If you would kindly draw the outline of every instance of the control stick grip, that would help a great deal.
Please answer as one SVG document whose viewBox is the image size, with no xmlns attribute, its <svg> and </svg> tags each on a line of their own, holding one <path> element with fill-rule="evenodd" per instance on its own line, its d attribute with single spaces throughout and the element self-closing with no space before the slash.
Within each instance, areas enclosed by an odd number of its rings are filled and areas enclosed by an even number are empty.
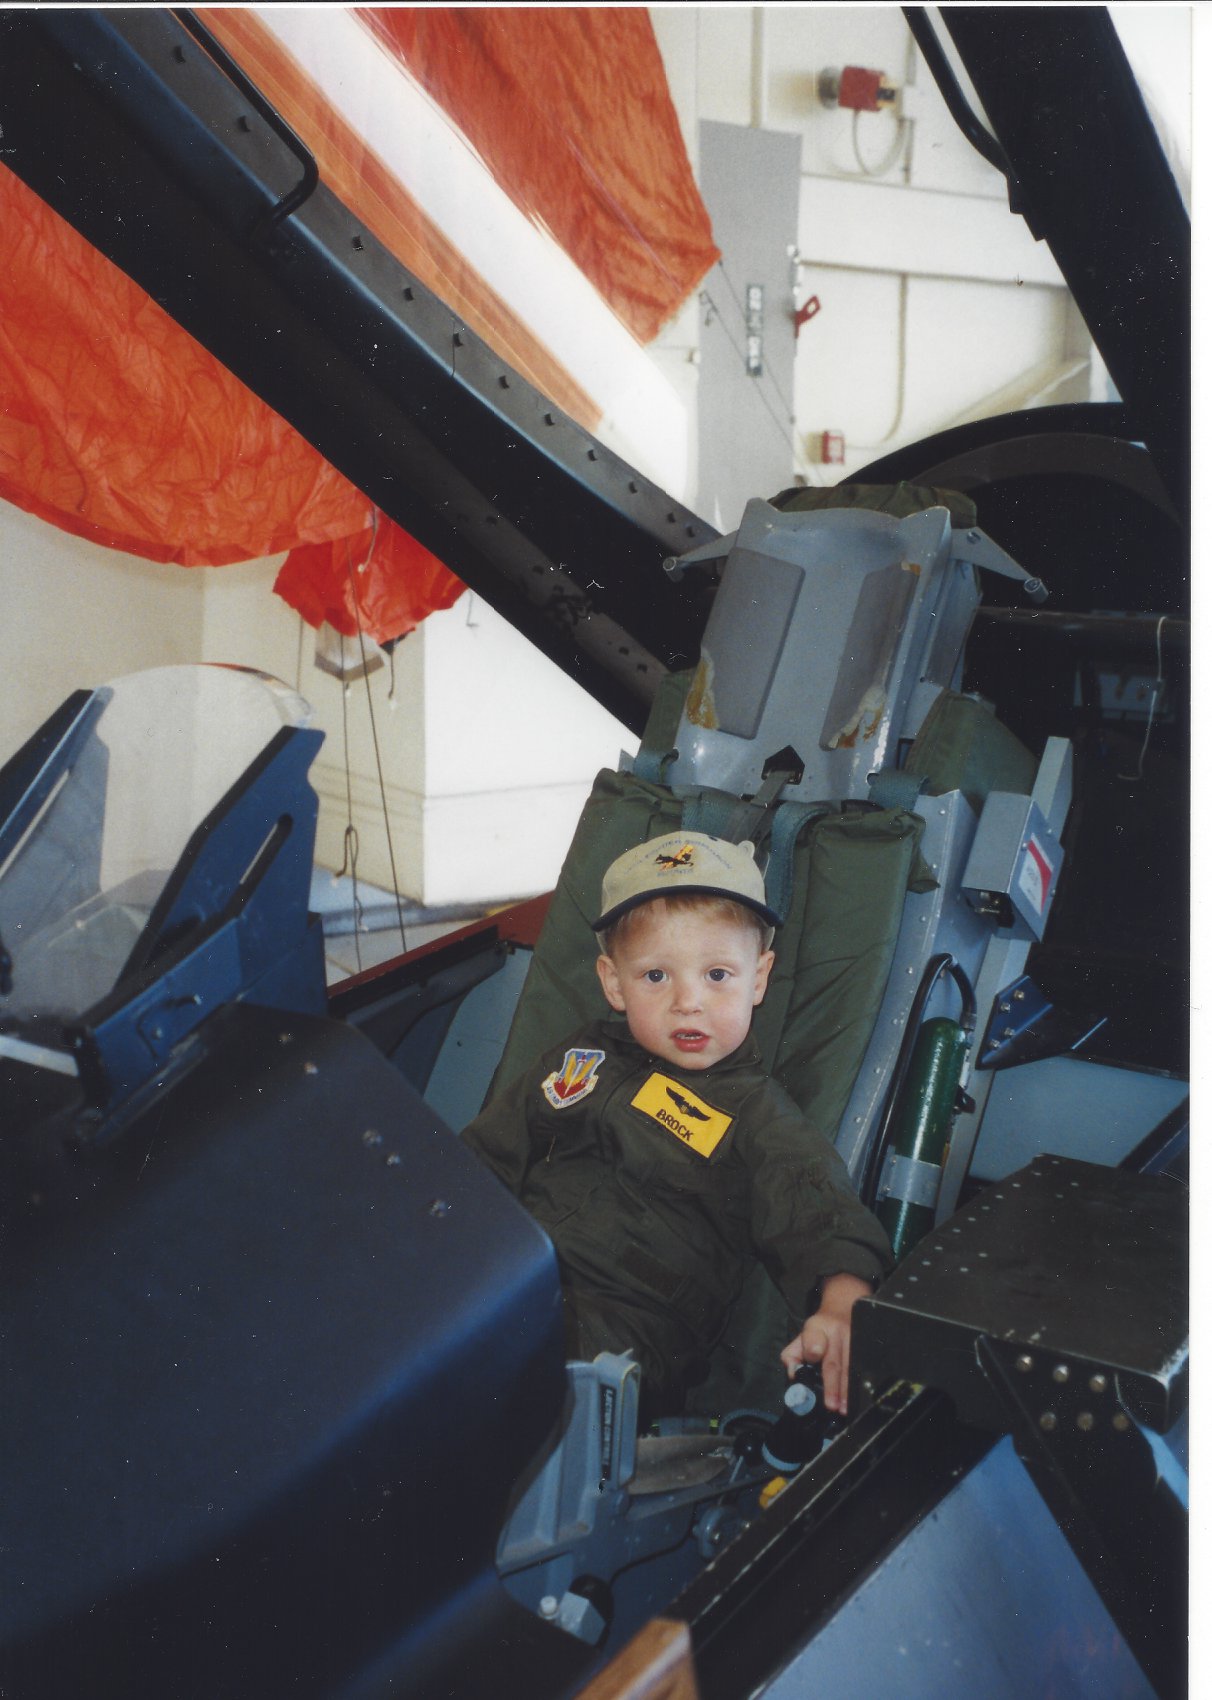
<svg viewBox="0 0 1212 1700">
<path fill-rule="evenodd" d="M 824 1443 L 840 1425 L 840 1418 L 827 1410 L 823 1398 L 823 1386 L 819 1365 L 804 1364 L 796 1371 L 783 1396 L 783 1411 L 765 1438 L 762 1448 L 763 1458 L 770 1467 L 784 1473 L 796 1471 L 817 1455 Z"/>
</svg>

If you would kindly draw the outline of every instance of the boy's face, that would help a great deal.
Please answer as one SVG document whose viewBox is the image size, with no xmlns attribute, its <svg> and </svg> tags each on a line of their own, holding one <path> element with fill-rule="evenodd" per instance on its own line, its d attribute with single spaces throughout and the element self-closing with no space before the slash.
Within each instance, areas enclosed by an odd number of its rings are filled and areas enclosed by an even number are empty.
<svg viewBox="0 0 1212 1700">
<path fill-rule="evenodd" d="M 637 910 L 626 931 L 614 941 L 613 956 L 598 956 L 597 969 L 606 999 L 614 1010 L 625 1014 L 632 1037 L 655 1056 L 692 1070 L 707 1070 L 739 1047 L 749 1031 L 753 1008 L 762 1001 L 774 955 L 762 949 L 758 931 L 726 917 L 693 909 L 669 913 L 659 898 Z"/>
</svg>

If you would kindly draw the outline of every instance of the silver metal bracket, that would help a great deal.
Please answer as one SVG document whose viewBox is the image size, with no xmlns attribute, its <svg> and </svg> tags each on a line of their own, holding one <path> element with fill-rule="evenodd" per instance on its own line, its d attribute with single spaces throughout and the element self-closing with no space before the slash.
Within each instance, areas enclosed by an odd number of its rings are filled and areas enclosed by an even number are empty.
<svg viewBox="0 0 1212 1700">
<path fill-rule="evenodd" d="M 911 1205 L 918 1205 L 932 1209 L 938 1196 L 942 1173 L 942 1165 L 890 1151 L 884 1165 L 877 1193 L 877 1201 L 888 1198 Z"/>
<path fill-rule="evenodd" d="M 1028 599 L 1035 603 L 1042 603 L 1048 599 L 1049 593 L 1042 580 L 1030 574 L 977 526 L 952 532 L 952 558 L 1020 583 Z"/>
</svg>

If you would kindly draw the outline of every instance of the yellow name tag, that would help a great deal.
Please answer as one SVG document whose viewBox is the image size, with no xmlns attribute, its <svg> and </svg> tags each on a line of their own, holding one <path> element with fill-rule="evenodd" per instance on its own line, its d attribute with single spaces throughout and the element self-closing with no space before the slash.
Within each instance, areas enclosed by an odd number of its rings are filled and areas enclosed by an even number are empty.
<svg viewBox="0 0 1212 1700">
<path fill-rule="evenodd" d="M 710 1157 L 731 1126 L 733 1118 L 716 1109 L 672 1078 L 653 1072 L 632 1100 L 631 1105 L 650 1117 L 700 1156 Z"/>
</svg>

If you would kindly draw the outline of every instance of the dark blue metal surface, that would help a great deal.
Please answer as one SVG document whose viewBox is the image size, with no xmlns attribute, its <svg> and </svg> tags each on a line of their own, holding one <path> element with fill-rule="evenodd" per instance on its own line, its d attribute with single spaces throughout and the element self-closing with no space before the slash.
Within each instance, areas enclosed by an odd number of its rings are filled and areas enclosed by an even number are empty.
<svg viewBox="0 0 1212 1700">
<path fill-rule="evenodd" d="M 193 831 L 108 994 L 65 1027 L 81 1080 L 12 1060 L 0 1067 L 8 1136 L 0 1146 L 0 1242 L 9 1261 L 0 1310 L 8 1400 L 0 1417 L 0 1452 L 21 1465 L 0 1502 L 0 1690 L 65 1700 L 155 1695 L 426 1695 L 455 1638 L 461 1654 L 442 1691 L 472 1697 L 504 1671 L 553 1695 L 583 1667 L 584 1649 L 512 1602 L 497 1580 L 493 1559 L 510 1487 L 556 1426 L 564 1394 L 562 1318 L 555 1259 L 546 1237 L 364 1037 L 326 1019 L 322 936 L 308 905 L 317 801 L 307 777 L 322 734 L 282 727 Z M 71 762 L 97 698 L 72 700 L 8 771 L 21 830 Z M 103 822 L 120 805 L 104 784 L 105 744 L 91 739 L 80 790 L 88 834 L 63 848 L 64 878 L 85 906 L 112 898 L 96 888 Z"/>
<path fill-rule="evenodd" d="M 0 1411 L 0 1454 L 16 1462 L 0 1506 L 0 1688 L 49 1700 L 152 1695 L 327 1696 L 371 1666 L 395 1667 L 393 1692 L 415 1692 L 408 1674 L 438 1639 L 444 1657 L 466 1634 L 485 1649 L 512 1614 L 496 1585 L 491 1562 L 509 1488 L 560 1412 L 564 1381 L 559 1290 L 553 1254 L 542 1233 L 363 1038 L 340 1024 L 243 1006 L 225 1011 L 208 1030 L 206 1063 L 167 1088 L 119 1140 L 73 1153 L 47 1134 L 34 1187 L 0 1151 L 8 1269 L 0 1301 L 6 1392 Z M 412 1648 L 403 1670 L 391 1649 Z M 482 1666 L 479 1693 L 494 1691 Z"/>
</svg>

